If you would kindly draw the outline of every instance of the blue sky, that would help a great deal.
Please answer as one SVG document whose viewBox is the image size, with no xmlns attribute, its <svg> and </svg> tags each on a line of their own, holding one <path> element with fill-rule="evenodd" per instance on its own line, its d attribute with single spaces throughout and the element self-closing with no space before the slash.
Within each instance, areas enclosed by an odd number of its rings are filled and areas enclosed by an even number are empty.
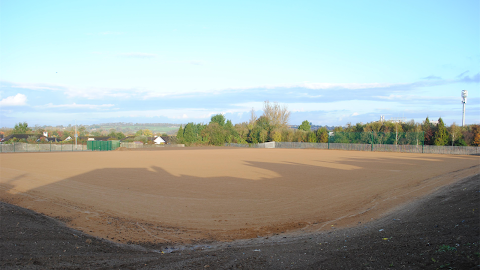
<svg viewBox="0 0 480 270">
<path fill-rule="evenodd" d="M 447 124 L 462 122 L 461 89 L 469 90 L 466 124 L 480 123 L 480 1 L 260 1 L 241 1 L 234 3 L 219 1 L 0 1 L 0 127 L 12 127 L 16 123 L 25 121 L 32 125 L 88 124 L 111 122 L 167 123 L 208 122 L 212 115 L 222 113 L 235 123 L 247 121 L 252 107 L 260 115 L 264 100 L 286 105 L 292 113 L 289 124 L 299 124 L 305 119 L 317 125 L 341 125 L 375 121 L 384 115 L 386 119 L 402 117 L 420 122 L 428 116 L 432 119 L 442 117 Z"/>
</svg>

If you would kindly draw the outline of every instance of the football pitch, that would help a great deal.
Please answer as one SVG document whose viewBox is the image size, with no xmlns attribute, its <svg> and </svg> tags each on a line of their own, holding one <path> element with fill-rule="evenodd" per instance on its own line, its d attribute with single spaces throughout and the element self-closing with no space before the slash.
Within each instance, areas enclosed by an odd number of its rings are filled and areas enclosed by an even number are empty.
<svg viewBox="0 0 480 270">
<path fill-rule="evenodd" d="M 0 153 L 0 200 L 36 211 L 61 220 L 71 227 L 92 235 L 120 242 L 190 243 L 195 241 L 216 240 L 224 241 L 285 233 L 300 233 L 352 226 L 370 221 L 392 211 L 399 206 L 480 171 L 479 157 L 443 155 L 298 149 L 247 149 L 206 147 L 202 148 L 167 148 L 155 151 L 66 152 L 56 153 Z"/>
</svg>

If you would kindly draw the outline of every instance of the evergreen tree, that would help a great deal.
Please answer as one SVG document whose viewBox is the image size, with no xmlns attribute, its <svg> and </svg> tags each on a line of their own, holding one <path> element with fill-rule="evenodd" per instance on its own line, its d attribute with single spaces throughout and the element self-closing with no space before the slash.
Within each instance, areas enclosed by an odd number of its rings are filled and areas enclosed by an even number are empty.
<svg viewBox="0 0 480 270">
<path fill-rule="evenodd" d="M 191 143 L 196 141 L 196 131 L 195 133 L 196 125 L 193 123 L 188 123 L 185 127 L 184 131 L 184 135 L 183 138 L 185 143 Z"/>
<path fill-rule="evenodd" d="M 424 133 L 424 144 L 427 145 L 432 145 L 433 143 L 433 130 L 432 125 L 430 122 L 429 118 L 427 117 L 425 121 L 423 122 L 422 126 L 422 130 Z"/>
<path fill-rule="evenodd" d="M 184 140 L 184 131 L 182 125 L 181 125 L 177 133 L 177 141 L 178 143 L 182 143 L 184 142 L 183 138 Z"/>
<path fill-rule="evenodd" d="M 435 131 L 434 137 L 434 145 L 442 146 L 447 144 L 448 142 L 448 137 L 449 137 L 447 128 L 446 128 L 442 118 L 439 118 L 437 127 Z"/>
<path fill-rule="evenodd" d="M 209 123 L 216 123 L 221 127 L 223 127 L 225 124 L 226 119 L 223 114 L 218 114 L 216 115 L 215 115 L 211 117 L 211 122 Z"/>
<path fill-rule="evenodd" d="M 309 122 L 307 121 L 309 120 L 304 120 L 301 125 L 300 125 L 298 129 L 300 130 L 307 131 L 307 132 L 311 130 L 311 126 Z"/>
</svg>

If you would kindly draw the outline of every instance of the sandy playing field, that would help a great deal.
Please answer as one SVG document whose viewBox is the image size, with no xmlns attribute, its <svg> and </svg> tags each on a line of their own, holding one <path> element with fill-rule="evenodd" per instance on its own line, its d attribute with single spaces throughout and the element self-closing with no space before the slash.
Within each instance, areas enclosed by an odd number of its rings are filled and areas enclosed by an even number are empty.
<svg viewBox="0 0 480 270">
<path fill-rule="evenodd" d="M 258 149 L 210 148 L 192 149 L 186 148 L 154 151 L 127 151 L 63 153 L 22 153 L 0 154 L 0 200 L 24 207 L 65 221 L 69 226 L 93 235 L 121 242 L 188 242 L 207 239 L 224 240 L 255 237 L 296 230 L 313 231 L 345 226 L 351 226 L 374 219 L 402 204 L 429 193 L 440 187 L 480 171 L 480 158 L 475 156 L 463 156 L 295 149 Z"/>
</svg>

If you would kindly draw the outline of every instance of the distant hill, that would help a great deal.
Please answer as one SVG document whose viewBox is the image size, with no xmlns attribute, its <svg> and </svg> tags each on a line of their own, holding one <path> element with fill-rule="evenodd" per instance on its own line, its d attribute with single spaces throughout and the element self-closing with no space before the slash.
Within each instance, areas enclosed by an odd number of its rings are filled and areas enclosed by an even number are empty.
<svg viewBox="0 0 480 270">
<path fill-rule="evenodd" d="M 88 131 L 93 131 L 101 129 L 109 131 L 114 128 L 117 132 L 120 131 L 126 134 L 134 133 L 139 130 L 145 129 L 149 129 L 154 133 L 165 133 L 170 135 L 175 134 L 178 130 L 181 124 L 161 123 L 128 123 L 121 122 L 117 123 L 106 123 L 91 125 L 86 127 Z"/>
<path fill-rule="evenodd" d="M 131 134 L 135 134 L 138 130 L 147 129 L 151 130 L 154 133 L 165 133 L 169 135 L 174 135 L 178 130 L 181 124 L 163 123 L 136 123 L 120 122 L 115 123 L 105 123 L 89 125 L 77 125 L 77 128 L 84 127 L 87 132 L 90 133 L 97 131 L 105 131 L 109 132 L 112 128 L 117 132 L 122 132 L 126 135 Z M 39 128 L 50 130 L 74 130 L 74 125 L 62 126 L 64 125 L 50 126 L 45 125 L 41 126 L 36 125 L 33 129 L 35 130 Z"/>
</svg>

